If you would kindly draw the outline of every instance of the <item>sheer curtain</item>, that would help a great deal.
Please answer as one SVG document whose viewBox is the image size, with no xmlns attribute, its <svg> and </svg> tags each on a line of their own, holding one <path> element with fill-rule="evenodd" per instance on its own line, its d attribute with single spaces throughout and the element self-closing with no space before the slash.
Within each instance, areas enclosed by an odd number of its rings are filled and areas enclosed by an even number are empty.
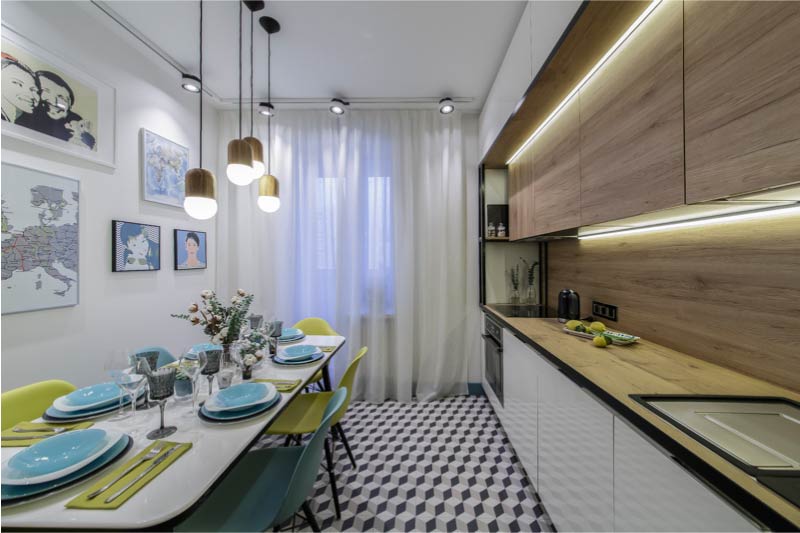
<svg viewBox="0 0 800 533">
<path fill-rule="evenodd" d="M 291 323 L 304 317 L 319 315 L 349 339 L 345 350 L 333 359 L 334 381 L 341 375 L 352 354 L 363 344 L 371 349 L 360 368 L 354 395 L 371 401 L 425 399 L 466 392 L 468 362 L 475 344 L 468 339 L 477 330 L 476 315 L 468 306 L 470 291 L 475 291 L 475 281 L 467 278 L 467 196 L 462 115 L 441 116 L 437 111 L 353 111 L 338 119 L 325 110 L 281 111 L 272 124 L 272 172 L 280 179 L 281 209 L 272 215 L 260 211 L 256 205 L 257 184 L 237 188 L 225 179 L 226 145 L 220 146 L 218 237 L 218 288 L 229 293 L 238 286 L 256 293 L 255 310 Z M 221 137 L 226 142 L 237 134 L 236 113 L 223 113 Z M 266 144 L 266 120 L 256 119 L 255 134 Z"/>
</svg>

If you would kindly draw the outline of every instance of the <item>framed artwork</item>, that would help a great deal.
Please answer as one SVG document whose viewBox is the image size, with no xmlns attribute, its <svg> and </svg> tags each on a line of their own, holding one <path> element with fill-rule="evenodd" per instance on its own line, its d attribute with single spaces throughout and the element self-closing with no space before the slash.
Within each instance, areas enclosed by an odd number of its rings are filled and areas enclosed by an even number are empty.
<svg viewBox="0 0 800 533">
<path fill-rule="evenodd" d="M 205 232 L 176 229 L 174 231 L 174 266 L 175 270 L 184 270 L 205 269 L 207 266 L 207 237 Z"/>
<path fill-rule="evenodd" d="M 57 56 L 43 49 L 3 24 L 2 40 L 0 44 L 2 59 L 2 134 L 113 168 L 115 163 L 115 89 L 81 72 Z"/>
<path fill-rule="evenodd" d="M 144 200 L 182 208 L 185 195 L 184 177 L 188 169 L 189 149 L 152 132 L 142 127 L 141 163 Z"/>
<path fill-rule="evenodd" d="M 151 270 L 160 270 L 160 226 L 123 221 L 112 220 L 112 272 L 144 271 Z"/>
<path fill-rule="evenodd" d="M 14 165 L 2 163 L 2 314 L 6 314 L 77 305 L 79 299 L 79 181 L 73 179 Z"/>
</svg>

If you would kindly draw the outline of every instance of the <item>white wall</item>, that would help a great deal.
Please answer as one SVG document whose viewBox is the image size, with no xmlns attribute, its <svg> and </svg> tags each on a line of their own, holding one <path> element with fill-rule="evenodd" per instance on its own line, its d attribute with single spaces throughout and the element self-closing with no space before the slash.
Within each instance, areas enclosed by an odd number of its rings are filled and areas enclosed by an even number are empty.
<svg viewBox="0 0 800 533">
<path fill-rule="evenodd" d="M 467 261 L 466 268 L 469 320 L 475 331 L 482 327 L 480 307 L 479 282 L 479 180 L 478 167 L 479 163 L 478 142 L 478 115 L 465 115 L 462 123 L 463 127 L 462 132 L 464 145 L 465 163 L 467 214 L 466 228 L 467 250 Z M 477 335 L 469 335 L 467 342 L 468 370 L 468 382 L 478 384 L 481 380 L 481 338 Z"/>
<path fill-rule="evenodd" d="M 197 165 L 198 143 L 198 99 L 180 88 L 179 75 L 123 33 L 88 2 L 2 2 L 2 21 L 44 48 L 55 53 L 79 69 L 116 88 L 116 171 L 109 172 L 82 161 L 3 138 L 2 161 L 80 179 L 80 305 L 73 307 L 2 316 L 2 386 L 4 390 L 39 380 L 58 377 L 82 386 L 98 380 L 103 374 L 103 365 L 112 350 L 157 344 L 176 352 L 184 345 L 204 340 L 200 331 L 168 315 L 183 310 L 201 289 L 214 286 L 216 233 L 214 221 L 194 221 L 177 208 L 141 201 L 139 151 L 140 129 L 144 127 L 190 148 L 190 167 Z M 138 221 L 161 226 L 161 270 L 157 272 L 111 273 L 111 219 Z M 173 228 L 194 229 L 208 232 L 210 266 L 206 270 L 177 272 L 173 270 Z M 205 112 L 204 167 L 217 169 L 217 116 L 211 107 Z"/>
</svg>

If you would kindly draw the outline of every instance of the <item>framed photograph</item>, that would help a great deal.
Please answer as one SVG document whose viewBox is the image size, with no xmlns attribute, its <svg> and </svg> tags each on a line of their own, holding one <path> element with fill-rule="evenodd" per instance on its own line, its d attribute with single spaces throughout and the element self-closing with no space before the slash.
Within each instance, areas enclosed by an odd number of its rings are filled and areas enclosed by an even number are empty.
<svg viewBox="0 0 800 533">
<path fill-rule="evenodd" d="M 174 266 L 175 270 L 186 270 L 203 269 L 207 268 L 207 237 L 205 232 L 179 229 L 174 229 Z"/>
<path fill-rule="evenodd" d="M 189 149 L 146 129 L 142 128 L 141 133 L 141 163 L 144 200 L 182 208 L 185 195 L 184 177 L 188 169 Z"/>
<path fill-rule="evenodd" d="M 0 44 L 2 59 L 2 135 L 89 160 L 110 168 L 115 168 L 115 89 L 83 73 L 54 54 L 38 46 L 3 23 L 2 40 Z"/>
<path fill-rule="evenodd" d="M 79 180 L 14 165 L 2 163 L 2 314 L 6 314 L 77 305 L 79 298 Z"/>
<path fill-rule="evenodd" d="M 112 220 L 112 272 L 119 272 L 160 270 L 160 226 L 123 221 Z"/>
</svg>

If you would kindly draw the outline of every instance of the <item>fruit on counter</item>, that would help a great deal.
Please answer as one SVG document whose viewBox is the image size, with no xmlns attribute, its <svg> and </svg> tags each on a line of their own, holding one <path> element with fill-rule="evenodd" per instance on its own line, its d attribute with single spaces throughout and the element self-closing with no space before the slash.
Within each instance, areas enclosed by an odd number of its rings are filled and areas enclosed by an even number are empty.
<svg viewBox="0 0 800 533">
<path fill-rule="evenodd" d="M 602 335 L 596 335 L 593 339 L 593 344 L 597 347 L 604 348 L 610 344 L 609 340 L 606 336 Z"/>
<path fill-rule="evenodd" d="M 582 322 L 578 320 L 568 320 L 570 321 L 566 322 L 565 327 L 570 330 L 575 331 L 578 326 L 583 326 Z"/>
<path fill-rule="evenodd" d="M 590 323 L 590 327 L 592 331 L 597 332 L 604 332 L 606 329 L 605 325 L 601 322 L 597 321 Z"/>
</svg>

